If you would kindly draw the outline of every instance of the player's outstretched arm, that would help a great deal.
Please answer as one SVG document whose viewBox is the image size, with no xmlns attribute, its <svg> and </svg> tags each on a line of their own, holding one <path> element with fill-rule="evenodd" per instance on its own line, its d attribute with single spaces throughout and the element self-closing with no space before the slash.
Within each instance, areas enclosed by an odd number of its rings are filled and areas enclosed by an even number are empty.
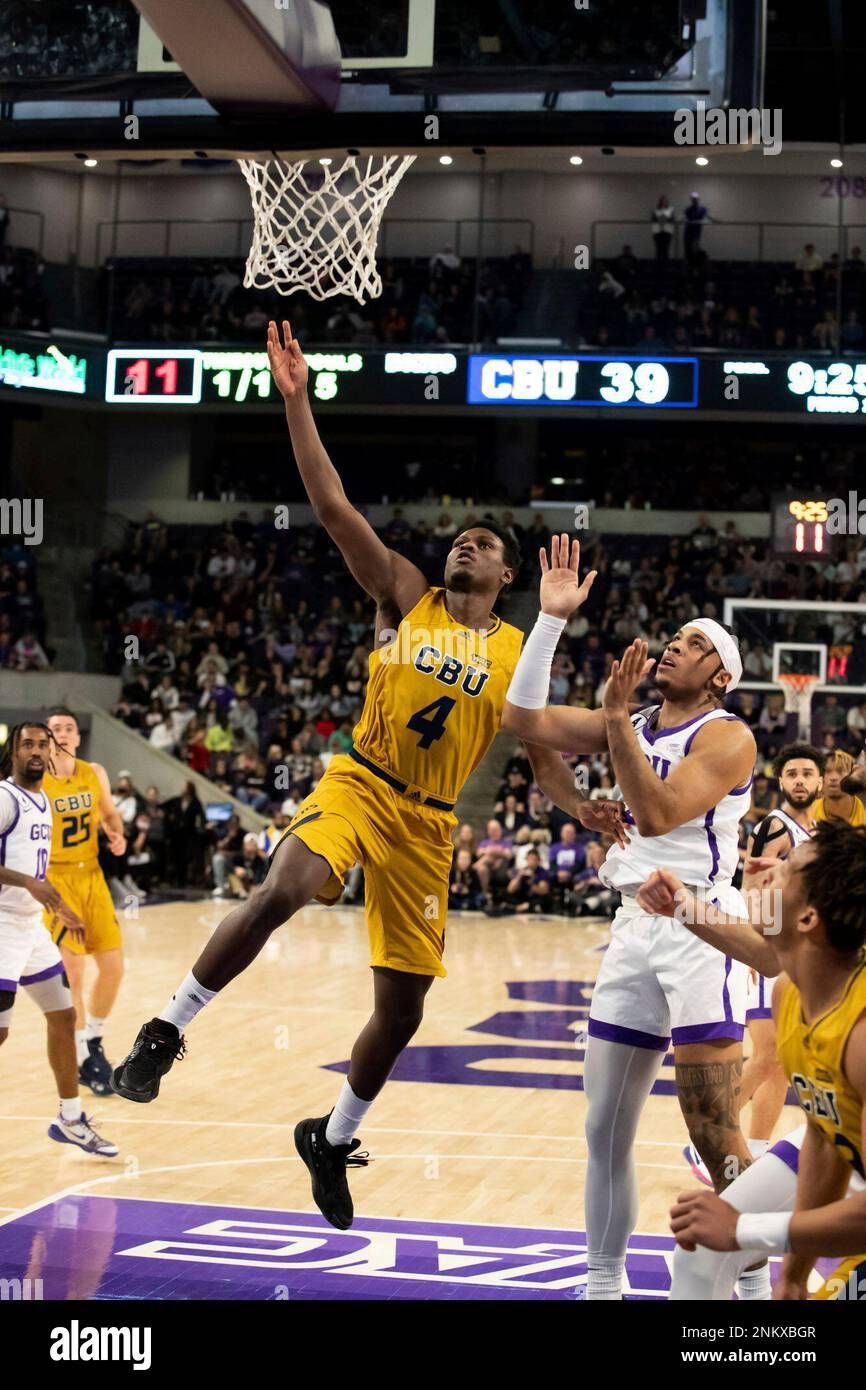
<svg viewBox="0 0 866 1390">
<path fill-rule="evenodd" d="M 386 547 L 366 520 L 347 499 L 341 480 L 320 439 L 307 394 L 308 368 L 297 340 L 293 338 L 288 321 L 283 321 L 283 342 L 276 324 L 269 323 L 267 350 L 273 378 L 285 402 L 286 416 L 297 466 L 314 513 L 339 548 L 350 571 L 361 586 L 377 603 L 392 602 L 403 616 L 416 604 L 429 585 L 421 571 L 407 559 Z"/>
</svg>

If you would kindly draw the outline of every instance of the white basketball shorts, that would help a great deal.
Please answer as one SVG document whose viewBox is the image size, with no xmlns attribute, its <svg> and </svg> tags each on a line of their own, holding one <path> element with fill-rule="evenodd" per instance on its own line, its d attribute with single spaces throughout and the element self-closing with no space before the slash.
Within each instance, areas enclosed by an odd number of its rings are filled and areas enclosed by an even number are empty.
<svg viewBox="0 0 866 1390">
<path fill-rule="evenodd" d="M 612 923 L 612 936 L 592 997 L 587 1033 L 593 1037 L 666 1052 L 670 1043 L 677 1045 L 720 1039 L 743 1040 L 749 971 L 747 967 L 700 940 L 676 919 L 645 913 L 632 898 L 625 897 Z M 746 917 L 745 905 L 738 891 L 729 886 L 716 889 L 715 900 L 731 916 Z"/>
</svg>

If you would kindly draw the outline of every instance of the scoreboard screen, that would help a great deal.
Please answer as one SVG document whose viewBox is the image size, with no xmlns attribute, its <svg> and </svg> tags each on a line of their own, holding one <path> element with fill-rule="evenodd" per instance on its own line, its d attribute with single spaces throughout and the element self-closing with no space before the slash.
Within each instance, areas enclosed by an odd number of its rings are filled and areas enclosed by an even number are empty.
<svg viewBox="0 0 866 1390">
<path fill-rule="evenodd" d="M 783 413 L 789 416 L 803 416 L 840 421 L 866 413 L 866 362 L 850 359 L 834 362 L 828 358 L 807 360 L 784 357 L 749 357 L 742 360 L 707 359 L 701 363 L 701 405 L 704 409 Z"/>
<path fill-rule="evenodd" d="M 582 354 L 574 356 L 532 356 L 470 355 L 466 402 L 477 405 L 630 407 L 634 408 L 696 408 L 698 403 L 698 361 L 693 357 L 661 357 L 652 359 L 626 355 L 615 357 Z"/>
</svg>

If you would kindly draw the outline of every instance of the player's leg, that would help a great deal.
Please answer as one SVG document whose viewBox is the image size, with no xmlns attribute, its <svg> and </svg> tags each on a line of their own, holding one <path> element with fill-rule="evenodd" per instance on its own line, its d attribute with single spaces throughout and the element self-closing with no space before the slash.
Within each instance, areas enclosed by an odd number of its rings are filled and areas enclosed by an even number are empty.
<svg viewBox="0 0 866 1390">
<path fill-rule="evenodd" d="M 246 900 L 233 909 L 216 930 L 191 971 L 160 1014 L 141 1028 L 131 1051 L 112 1075 L 112 1089 L 126 1098 L 144 1103 L 157 1098 L 161 1079 L 184 1049 L 182 1031 L 219 991 L 253 962 L 274 930 L 290 919 L 300 908 L 323 891 L 335 876 L 328 860 L 308 848 L 295 833 L 288 834 L 274 852 L 266 879 Z M 351 847 L 352 863 L 358 857 L 354 840 Z M 335 894 L 339 897 L 340 881 L 335 881 Z M 333 849 L 328 851 L 337 863 L 337 855 Z"/>
<path fill-rule="evenodd" d="M 769 1145 L 773 1130 L 783 1110 L 788 1089 L 788 1080 L 779 1061 L 776 1047 L 775 1026 L 772 1017 L 755 1017 L 747 1020 L 753 1051 L 743 1068 L 741 1102 L 744 1106 L 751 1098 L 748 1145 L 753 1157 L 759 1157 Z"/>
<path fill-rule="evenodd" d="M 348 1082 L 357 1097 L 369 1104 L 379 1094 L 399 1056 L 417 1031 L 423 1018 L 424 999 L 435 977 L 402 972 L 382 967 L 373 967 L 374 1008 L 370 1018 L 357 1039 L 352 1050 Z M 349 1142 L 353 1134 L 338 1133 L 338 1128 L 329 1126 L 329 1138 L 333 1142 Z M 332 1114 L 337 1116 L 338 1106 Z"/>
<path fill-rule="evenodd" d="M 749 969 L 702 942 L 675 922 L 666 934 L 659 932 L 653 956 L 669 1006 L 678 1098 L 691 1143 L 705 1165 L 715 1190 L 719 1193 L 748 1167 L 752 1159 L 740 1126 L 740 1093 Z M 741 917 L 745 914 L 744 902 L 734 888 L 722 887 L 716 895 L 723 909 Z"/>
<path fill-rule="evenodd" d="M 798 1154 L 806 1128 L 802 1126 L 755 1162 L 724 1191 L 724 1199 L 739 1212 L 776 1212 L 793 1210 L 796 1196 Z M 699 1246 L 691 1252 L 677 1246 L 674 1254 L 672 1283 L 670 1297 L 671 1301 L 725 1301 L 731 1299 L 737 1281 L 755 1260 L 754 1251 L 716 1252 Z M 764 1297 L 769 1297 L 769 1280 Z"/>
<path fill-rule="evenodd" d="M 76 1014 L 75 1044 L 79 1068 L 86 1068 L 89 1051 L 88 1047 L 85 996 L 86 964 L 88 945 L 86 941 L 73 938 L 64 921 L 46 909 L 44 921 L 53 941 L 59 947 Z M 62 868 L 51 869 L 50 880 L 65 902 L 88 927 L 90 923 L 87 894 L 84 890 L 91 876 L 77 871 L 64 872 Z M 86 1084 L 87 1076 L 79 1078 Z"/>
<path fill-rule="evenodd" d="M 742 1072 L 742 1042 L 735 1038 L 718 1038 L 700 1042 L 678 1045 L 674 1034 L 675 1077 L 678 1098 L 690 1139 L 707 1168 L 716 1191 L 721 1192 L 750 1165 L 752 1158 L 739 1124 L 740 1087 Z"/>
<path fill-rule="evenodd" d="M 638 1121 L 667 1050 L 670 1034 L 669 1015 L 664 994 L 647 961 L 653 920 L 626 903 L 615 915 L 611 940 L 593 992 L 588 1029 L 589 1036 L 584 1062 L 584 1088 L 587 1102 L 586 1133 L 588 1152 L 585 1197 L 585 1220 L 587 1236 L 587 1299 L 621 1299 L 626 1248 L 637 1218 L 638 1190 L 633 1150 Z"/>
<path fill-rule="evenodd" d="M 48 1130 L 49 1137 L 59 1142 L 72 1144 L 87 1152 L 103 1157 L 117 1156 L 117 1146 L 105 1140 L 95 1132 L 81 1108 L 75 1038 L 76 1015 L 59 950 L 39 920 L 32 928 L 30 953 L 20 979 L 22 988 L 45 1015 L 48 1060 L 57 1085 L 60 1111 Z"/>
<path fill-rule="evenodd" d="M 64 940 L 60 947 L 61 957 L 68 982 L 76 1017 L 75 1030 L 76 1053 L 79 1066 L 85 1064 L 88 1054 L 86 1021 L 85 988 L 86 956 L 83 945 L 80 951 L 70 949 Z"/>
<path fill-rule="evenodd" d="M 295 1129 L 295 1144 L 311 1175 L 313 1197 L 325 1217 L 339 1229 L 347 1229 L 353 1220 L 353 1205 L 346 1178 L 346 1167 L 367 1160 L 354 1154 L 360 1142 L 353 1136 L 421 1022 L 425 997 L 435 977 L 446 974 L 442 964 L 454 817 L 407 806 L 398 806 L 383 800 L 378 832 L 369 842 L 365 859 L 366 909 L 374 984 L 374 1011 L 354 1044 L 348 1076 L 331 1115 L 301 1121 Z"/>
<path fill-rule="evenodd" d="M 89 995 L 86 1020 L 87 1057 L 79 1079 L 98 1095 L 109 1094 L 112 1070 L 103 1048 L 103 1039 L 106 1023 L 114 1007 L 124 973 L 123 940 L 120 926 L 109 889 L 100 870 L 84 876 L 79 888 L 84 903 L 80 913 L 87 925 L 85 945 L 95 964 L 96 972 Z"/>
<path fill-rule="evenodd" d="M 587 1298 L 591 1300 L 621 1299 L 626 1248 L 637 1221 L 639 1197 L 634 1157 L 634 1142 L 640 1117 L 664 1057 L 664 1051 L 589 1037 L 584 1060 L 584 1088 L 587 1101 L 586 1128 L 588 1155 L 585 1195 L 585 1219 L 587 1239 Z"/>
</svg>

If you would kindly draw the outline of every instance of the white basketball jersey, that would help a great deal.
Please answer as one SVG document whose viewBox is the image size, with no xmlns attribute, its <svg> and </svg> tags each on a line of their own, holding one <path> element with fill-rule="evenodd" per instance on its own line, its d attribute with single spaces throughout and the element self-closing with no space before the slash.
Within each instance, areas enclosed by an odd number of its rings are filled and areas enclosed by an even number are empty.
<svg viewBox="0 0 866 1390">
<path fill-rule="evenodd" d="M 757 837 L 765 824 L 774 819 L 781 821 L 785 827 L 791 839 L 791 849 L 813 837 L 814 831 L 807 830 L 782 809 L 776 809 L 755 827 L 753 834 Z"/>
<path fill-rule="evenodd" d="M 43 880 L 46 876 L 51 846 L 52 820 L 50 801 L 44 792 L 32 795 L 7 778 L 0 783 L 0 866 Z M 25 888 L 0 884 L 0 917 L 42 918 L 43 908 Z"/>
<path fill-rule="evenodd" d="M 625 848 L 611 846 L 599 876 L 606 885 L 628 896 L 634 896 L 638 888 L 656 868 L 667 867 L 687 885 L 705 888 L 730 885 L 738 864 L 738 827 L 750 804 L 751 777 L 745 785 L 732 788 L 715 807 L 661 836 L 645 837 L 639 833 L 630 812 L 626 808 L 629 842 Z M 661 780 L 666 780 L 672 771 L 688 754 L 696 734 L 712 720 L 732 720 L 738 718 L 722 709 L 715 709 L 672 728 L 652 730 L 649 722 L 660 706 L 651 706 L 632 715 L 631 720 L 642 751 Z"/>
</svg>

